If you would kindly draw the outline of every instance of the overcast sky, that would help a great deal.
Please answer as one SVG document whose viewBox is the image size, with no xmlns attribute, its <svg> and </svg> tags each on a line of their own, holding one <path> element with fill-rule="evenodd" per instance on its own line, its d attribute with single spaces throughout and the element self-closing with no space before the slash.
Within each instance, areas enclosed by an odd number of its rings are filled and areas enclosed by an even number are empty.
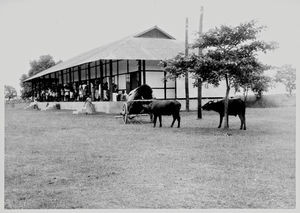
<svg viewBox="0 0 300 213">
<path fill-rule="evenodd" d="M 4 77 L 1 83 L 15 87 L 19 91 L 19 79 L 22 74 L 28 72 L 30 60 L 38 59 L 40 55 L 49 54 L 53 56 L 55 60 L 66 60 L 81 53 L 132 34 L 143 31 L 155 25 L 161 28 L 177 39 L 184 41 L 185 17 L 189 17 L 189 41 L 192 42 L 198 29 L 201 4 L 204 7 L 204 31 L 222 24 L 234 25 L 251 20 L 257 20 L 258 24 L 268 26 L 267 30 L 262 33 L 260 38 L 266 41 L 276 41 L 280 44 L 278 49 L 261 57 L 261 61 L 268 64 L 279 66 L 285 64 L 290 64 L 299 69 L 299 40 L 300 36 L 299 29 L 299 1 L 295 0 L 218 0 L 184 0 L 104 0 L 0 0 L 0 41 L 1 73 Z"/>
</svg>

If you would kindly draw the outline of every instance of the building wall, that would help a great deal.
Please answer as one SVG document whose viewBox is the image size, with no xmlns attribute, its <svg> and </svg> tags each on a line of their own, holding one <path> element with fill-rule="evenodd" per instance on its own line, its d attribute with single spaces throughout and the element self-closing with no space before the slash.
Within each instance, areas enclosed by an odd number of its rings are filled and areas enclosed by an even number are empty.
<svg viewBox="0 0 300 213">
<path fill-rule="evenodd" d="M 215 86 L 205 83 L 203 83 L 202 88 L 202 96 L 203 98 L 212 97 L 224 97 L 226 92 L 226 86 L 225 81 L 222 81 L 218 87 L 213 87 Z M 176 79 L 177 83 L 177 98 L 182 99 L 180 98 L 185 98 L 185 80 L 183 77 Z M 190 78 L 189 79 L 189 97 L 192 98 L 197 98 L 198 96 L 198 88 L 193 86 L 193 84 L 195 81 L 194 79 Z M 231 89 L 229 96 L 235 96 L 234 89 Z"/>
<path fill-rule="evenodd" d="M 165 77 L 164 72 L 161 66 L 159 65 L 160 61 L 158 60 L 153 60 L 149 61 L 149 60 L 145 62 L 146 78 L 146 84 L 148 84 L 153 90 L 153 95 L 155 98 L 162 99 L 166 98 L 169 99 L 174 99 L 176 90 L 175 89 L 175 81 L 171 80 L 167 80 L 165 84 L 164 80 L 165 82 Z M 166 95 L 164 89 L 166 86 Z"/>
</svg>

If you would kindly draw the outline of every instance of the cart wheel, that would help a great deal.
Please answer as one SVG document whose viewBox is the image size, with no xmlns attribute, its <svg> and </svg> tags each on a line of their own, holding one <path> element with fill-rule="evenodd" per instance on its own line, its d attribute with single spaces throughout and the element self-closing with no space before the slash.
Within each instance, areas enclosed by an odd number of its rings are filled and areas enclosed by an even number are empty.
<svg viewBox="0 0 300 213">
<path fill-rule="evenodd" d="M 123 120 L 123 121 L 125 125 L 128 121 L 128 116 L 127 103 L 124 103 L 122 110 Z"/>
<path fill-rule="evenodd" d="M 128 114 L 124 114 L 123 116 L 123 120 L 124 124 L 127 124 L 128 122 Z"/>
</svg>

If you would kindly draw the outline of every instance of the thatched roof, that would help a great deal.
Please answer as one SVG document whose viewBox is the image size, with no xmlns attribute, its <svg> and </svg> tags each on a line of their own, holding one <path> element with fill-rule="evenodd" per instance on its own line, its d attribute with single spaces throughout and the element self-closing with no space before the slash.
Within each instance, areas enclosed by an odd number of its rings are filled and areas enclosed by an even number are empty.
<svg viewBox="0 0 300 213">
<path fill-rule="evenodd" d="M 28 81 L 42 76 L 48 74 L 61 70 L 83 64 L 89 62 L 96 61 L 101 59 L 106 60 L 135 60 L 139 59 L 144 60 L 162 60 L 171 58 L 175 56 L 180 52 L 184 52 L 184 42 L 175 39 L 167 33 L 162 30 L 156 26 L 155 26 L 145 31 L 131 36 L 126 37 L 122 39 L 100 47 L 96 48 L 72 58 L 56 65 L 37 74 L 25 80 Z"/>
</svg>

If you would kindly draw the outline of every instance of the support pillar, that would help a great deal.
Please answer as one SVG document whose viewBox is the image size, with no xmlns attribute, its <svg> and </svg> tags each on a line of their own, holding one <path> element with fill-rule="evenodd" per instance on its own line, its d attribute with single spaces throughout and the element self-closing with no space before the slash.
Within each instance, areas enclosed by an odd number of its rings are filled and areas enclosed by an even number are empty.
<svg viewBox="0 0 300 213">
<path fill-rule="evenodd" d="M 142 65 L 143 79 L 143 84 L 146 84 L 146 71 L 145 60 L 142 60 Z"/>
<path fill-rule="evenodd" d="M 100 83 L 101 87 L 100 85 L 101 96 L 101 100 L 105 99 L 104 98 L 103 89 L 103 63 L 101 59 L 100 62 Z"/>
<path fill-rule="evenodd" d="M 109 78 L 109 89 L 110 101 L 113 101 L 113 93 L 112 95 L 113 91 L 112 79 L 113 71 L 113 67 L 112 60 L 109 60 L 109 69 L 110 73 Z"/>
</svg>

